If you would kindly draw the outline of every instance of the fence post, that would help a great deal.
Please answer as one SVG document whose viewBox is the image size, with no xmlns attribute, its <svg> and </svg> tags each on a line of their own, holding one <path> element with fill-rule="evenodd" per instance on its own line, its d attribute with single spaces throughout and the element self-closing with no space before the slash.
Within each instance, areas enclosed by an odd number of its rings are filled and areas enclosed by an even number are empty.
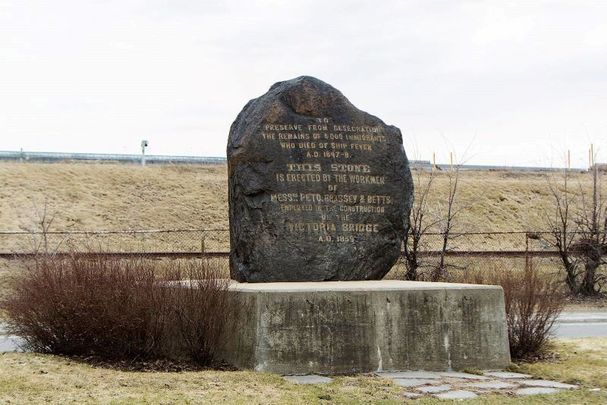
<svg viewBox="0 0 607 405">
<path fill-rule="evenodd" d="M 530 238 L 529 236 L 529 232 L 525 232 L 525 246 L 526 244 L 525 251 L 525 268 L 526 272 L 530 267 L 532 264 L 532 258 L 529 254 L 529 242 Z"/>
</svg>

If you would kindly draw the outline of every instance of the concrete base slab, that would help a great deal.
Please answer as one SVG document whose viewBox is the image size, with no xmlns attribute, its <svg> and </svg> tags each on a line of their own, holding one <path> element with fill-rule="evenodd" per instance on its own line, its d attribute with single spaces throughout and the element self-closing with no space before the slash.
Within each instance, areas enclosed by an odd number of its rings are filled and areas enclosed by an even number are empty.
<svg viewBox="0 0 607 405">
<path fill-rule="evenodd" d="M 414 282 L 387 280 L 381 281 L 263 283 L 233 283 L 228 290 L 241 304 L 246 311 L 244 319 L 234 333 L 229 336 L 223 358 L 237 367 L 286 374 L 344 374 L 360 372 L 409 370 L 498 369 L 508 366 L 510 362 L 502 288 L 497 286 Z"/>
<path fill-rule="evenodd" d="M 435 372 L 421 371 L 403 371 L 399 372 L 376 372 L 375 374 L 379 377 L 391 379 L 439 379 L 441 378 L 440 374 Z"/>
<path fill-rule="evenodd" d="M 486 390 L 498 390 L 516 388 L 518 385 L 514 384 L 501 381 L 489 381 L 487 382 L 483 382 L 467 383 L 465 387 Z"/>
<path fill-rule="evenodd" d="M 485 376 L 504 379 L 520 379 L 531 378 L 531 376 L 529 375 L 520 373 L 504 371 L 489 371 L 484 373 Z"/>
<path fill-rule="evenodd" d="M 431 384 L 436 381 L 435 380 L 423 379 L 393 379 L 394 384 L 395 384 L 402 387 L 417 387 Z"/>
<path fill-rule="evenodd" d="M 329 383 L 333 380 L 329 377 L 314 375 L 309 375 L 301 376 L 295 375 L 297 376 L 285 376 L 283 377 L 286 381 L 297 384 L 302 384 L 306 385 L 313 384 L 324 384 Z"/>
<path fill-rule="evenodd" d="M 526 395 L 549 394 L 560 392 L 566 389 L 574 389 L 580 387 L 555 381 L 524 379 L 512 379 L 512 373 L 504 372 L 504 378 L 495 377 L 490 380 L 471 380 L 465 373 L 417 372 L 412 375 L 418 378 L 403 379 L 385 377 L 391 374 L 406 374 L 404 373 L 375 373 L 380 377 L 389 379 L 394 384 L 410 390 L 414 390 L 425 397 L 432 396 L 444 399 L 465 399 L 483 395 Z M 418 377 L 425 373 L 432 376 L 441 376 L 438 378 L 424 379 Z M 489 373 L 498 373 L 494 370 Z"/>
<path fill-rule="evenodd" d="M 473 392 L 462 390 L 453 390 L 455 391 L 450 391 L 434 395 L 438 398 L 443 399 L 459 400 L 476 398 L 477 394 Z"/>
<path fill-rule="evenodd" d="M 475 374 L 460 372 L 443 372 L 439 374 L 441 377 L 454 378 L 472 380 L 489 380 L 489 378 L 484 376 Z"/>
<path fill-rule="evenodd" d="M 557 388 L 560 389 L 574 389 L 578 386 L 554 381 L 543 380 L 529 379 L 525 380 L 517 380 L 516 382 L 522 385 L 537 387 Z"/>
<path fill-rule="evenodd" d="M 438 393 L 447 391 L 451 390 L 451 385 L 447 384 L 443 385 L 431 386 L 425 386 L 417 388 L 418 391 L 425 393 Z"/>
<path fill-rule="evenodd" d="M 523 388 L 515 391 L 515 394 L 518 395 L 524 396 L 533 395 L 552 394 L 560 392 L 561 390 L 555 388 L 541 387 L 532 387 L 528 388 Z"/>
</svg>

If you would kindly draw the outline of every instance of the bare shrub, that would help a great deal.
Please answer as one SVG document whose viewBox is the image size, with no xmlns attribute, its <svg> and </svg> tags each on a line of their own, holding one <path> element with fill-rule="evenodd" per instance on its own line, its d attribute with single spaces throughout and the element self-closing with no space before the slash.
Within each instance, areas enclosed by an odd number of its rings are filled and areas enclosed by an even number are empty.
<svg viewBox="0 0 607 405">
<path fill-rule="evenodd" d="M 450 248 L 449 244 L 454 237 L 453 229 L 458 215 L 462 209 L 457 207 L 458 189 L 460 174 L 460 165 L 452 166 L 448 173 L 448 190 L 446 202 L 439 204 L 438 225 L 441 236 L 441 246 L 439 258 L 439 262 L 432 271 L 431 277 L 431 281 L 440 281 L 448 276 L 448 265 L 446 261 L 446 255 Z"/>
<path fill-rule="evenodd" d="M 97 355 L 106 357 L 145 356 L 152 351 L 158 340 L 159 332 L 153 328 L 152 316 L 157 318 L 155 301 L 160 301 L 156 295 L 163 292 L 154 287 L 154 274 L 148 269 L 142 269 L 133 262 L 116 261 L 91 258 L 49 256 L 37 258 L 22 274 L 14 279 L 10 294 L 3 305 L 8 315 L 11 332 L 22 337 L 31 350 L 72 355 L 77 354 Z"/>
<path fill-rule="evenodd" d="M 405 233 L 403 247 L 403 257 L 406 270 L 404 277 L 406 280 L 415 281 L 422 279 L 422 275 L 419 270 L 423 265 L 421 258 L 421 253 L 424 248 L 427 249 L 426 243 L 427 235 L 433 227 L 438 224 L 439 220 L 428 220 L 430 195 L 433 188 L 433 182 L 436 174 L 432 169 L 425 180 L 421 170 L 413 170 L 414 190 L 415 194 L 410 214 L 409 226 Z"/>
<path fill-rule="evenodd" d="M 171 317 L 169 321 L 171 331 L 178 336 L 174 340 L 179 347 L 176 351 L 201 364 L 209 364 L 216 360 L 217 351 L 222 349 L 222 340 L 226 333 L 231 333 L 240 318 L 240 308 L 233 295 L 228 294 L 227 289 L 230 280 L 221 277 L 223 273 L 221 267 L 208 260 L 203 260 L 199 262 L 187 262 L 180 268 L 173 270 L 172 278 L 179 279 L 181 286 L 171 288 L 172 295 Z"/>
<path fill-rule="evenodd" d="M 558 251 L 566 277 L 565 281 L 571 295 L 585 297 L 592 297 L 601 296 L 602 288 L 607 282 L 607 276 L 601 273 L 601 268 L 607 267 L 607 199 L 604 195 L 604 186 L 599 172 L 595 167 L 592 171 L 592 186 L 589 192 L 580 183 L 576 194 L 569 187 L 569 170 L 564 171 L 562 185 L 549 178 L 548 182 L 553 200 L 553 212 L 548 211 L 543 214 L 549 231 L 545 240 Z"/>
<path fill-rule="evenodd" d="M 539 358 L 546 350 L 548 341 L 554 324 L 564 305 L 564 296 L 559 282 L 551 275 L 538 272 L 530 259 L 523 270 L 509 269 L 495 269 L 484 271 L 465 272 L 455 281 L 475 284 L 500 285 L 504 289 L 505 304 L 510 350 L 512 358 L 521 360 Z"/>
<path fill-rule="evenodd" d="M 403 251 L 402 257 L 406 270 L 404 276 L 405 280 L 419 281 L 423 280 L 440 281 L 448 278 L 450 269 L 462 269 L 448 262 L 447 257 L 452 248 L 452 241 L 461 235 L 454 232 L 460 215 L 464 207 L 459 204 L 460 164 L 452 165 L 443 175 L 448 182 L 446 190 L 440 190 L 436 187 L 437 173 L 435 167 L 425 177 L 421 170 L 413 170 L 415 196 L 409 218 L 409 225 L 404 236 Z M 440 248 L 435 251 L 437 260 L 428 260 L 428 256 L 423 254 L 432 249 L 429 240 L 436 235 L 440 237 Z"/>
<path fill-rule="evenodd" d="M 8 319 L 9 332 L 23 338 L 28 348 L 36 351 L 68 355 L 91 356 L 108 359 L 132 360 L 167 358 L 177 360 L 192 360 L 207 365 L 216 360 L 222 335 L 234 317 L 226 292 L 229 280 L 219 280 L 215 271 L 206 261 L 192 262 L 185 265 L 176 262 L 168 263 L 160 272 L 152 261 L 143 259 L 114 259 L 102 256 L 89 257 L 73 254 L 68 256 L 54 255 L 40 255 L 20 274 L 12 280 L 9 294 L 2 304 Z M 192 278 L 192 288 L 183 288 L 168 279 Z"/>
</svg>

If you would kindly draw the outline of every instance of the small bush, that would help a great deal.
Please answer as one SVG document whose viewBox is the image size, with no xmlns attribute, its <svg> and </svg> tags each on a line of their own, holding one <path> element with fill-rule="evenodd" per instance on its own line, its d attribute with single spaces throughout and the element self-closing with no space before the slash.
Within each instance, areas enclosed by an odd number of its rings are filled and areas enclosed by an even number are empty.
<svg viewBox="0 0 607 405">
<path fill-rule="evenodd" d="M 177 335 L 173 340 L 176 344 L 178 352 L 200 364 L 210 364 L 215 360 L 218 350 L 221 350 L 221 342 L 226 333 L 231 333 L 241 315 L 241 308 L 237 304 L 234 297 L 226 293 L 229 280 L 218 278 L 218 268 L 207 266 L 193 266 L 189 263 L 184 270 L 176 272 L 182 284 L 182 288 L 171 288 L 172 312 L 168 323 L 171 327 L 171 331 Z"/>
<path fill-rule="evenodd" d="M 563 307 L 564 299 L 560 283 L 551 276 L 537 271 L 530 260 L 528 261 L 524 270 L 508 269 L 496 269 L 484 271 L 466 272 L 456 281 L 478 284 L 501 285 L 504 291 L 509 342 L 512 359 L 525 360 L 534 359 L 542 356 L 546 352 L 548 340 L 555 322 Z"/>
<path fill-rule="evenodd" d="M 92 356 L 107 359 L 158 359 L 193 360 L 206 366 L 216 360 L 222 337 L 236 317 L 235 307 L 228 298 L 226 291 L 230 281 L 216 277 L 218 272 L 206 261 L 170 262 L 160 271 L 153 261 L 141 259 L 118 260 L 105 257 L 61 256 L 40 255 L 19 275 L 12 280 L 10 291 L 2 306 L 6 312 L 10 332 L 23 338 L 27 348 L 35 351 L 69 355 Z M 169 280 L 191 279 L 191 288 L 182 288 Z"/>
</svg>

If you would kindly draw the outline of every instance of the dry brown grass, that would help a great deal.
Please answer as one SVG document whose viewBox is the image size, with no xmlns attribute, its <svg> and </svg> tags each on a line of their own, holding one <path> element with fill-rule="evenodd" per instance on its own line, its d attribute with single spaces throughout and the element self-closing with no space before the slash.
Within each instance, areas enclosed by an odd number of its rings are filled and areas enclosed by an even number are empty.
<svg viewBox="0 0 607 405">
<path fill-rule="evenodd" d="M 48 200 L 50 211 L 57 213 L 54 225 L 54 229 L 91 230 L 155 229 L 162 228 L 227 228 L 227 177 L 226 166 L 142 166 L 111 164 L 82 164 L 76 163 L 54 164 L 4 163 L 0 164 L 0 230 L 18 230 L 22 226 L 30 225 L 35 214 L 34 205 L 41 206 Z"/>
<path fill-rule="evenodd" d="M 200 228 L 227 228 L 227 170 L 225 165 L 152 165 L 144 167 L 133 165 L 68 163 L 52 164 L 13 163 L 1 162 L 0 167 L 0 230 L 14 230 L 31 223 L 35 203 L 39 206 L 47 200 L 51 210 L 57 213 L 54 228 L 59 229 L 86 230 L 115 229 Z M 546 173 L 519 173 L 492 171 L 462 171 L 458 205 L 465 208 L 456 227 L 461 231 L 521 231 L 543 229 L 541 214 L 550 204 L 551 195 L 547 184 Z M 447 190 L 447 176 L 438 171 L 434 192 L 430 194 L 431 206 L 442 199 Z M 573 173 L 571 183 L 590 187 L 590 177 L 585 173 Z"/>
<path fill-rule="evenodd" d="M 330 384 L 318 385 L 297 385 L 286 382 L 278 375 L 248 371 L 206 371 L 173 373 L 159 372 L 128 372 L 95 367 L 57 356 L 28 353 L 11 353 L 0 356 L 0 402 L 21 404 L 40 403 L 183 403 L 290 404 L 324 404 L 328 403 L 345 404 L 401 404 L 407 401 L 403 394 L 406 389 L 398 386 L 387 380 L 366 375 L 338 377 Z M 539 378 L 551 378 L 580 384 L 583 389 L 567 391 L 554 395 L 526 397 L 517 397 L 493 394 L 465 402 L 472 404 L 541 404 L 556 403 L 579 404 L 604 404 L 607 399 L 606 386 L 607 376 L 607 347 L 605 338 L 595 338 L 557 342 L 555 348 L 562 356 L 558 361 L 522 365 L 519 371 L 528 372 Z M 449 402 L 432 398 L 425 398 L 414 402 L 418 404 L 441 404 Z M 599 387 L 602 391 L 591 391 Z"/>
<path fill-rule="evenodd" d="M 48 200 L 49 211 L 57 213 L 52 229 L 89 230 L 163 229 L 186 228 L 228 228 L 227 189 L 227 169 L 225 165 L 151 165 L 144 167 L 134 165 L 75 163 L 46 164 L 0 162 L 0 230 L 17 230 L 24 226 L 31 227 L 36 205 L 41 206 Z M 456 222 L 454 232 L 473 231 L 534 231 L 544 229 L 543 213 L 551 206 L 551 193 L 548 184 L 548 175 L 559 183 L 559 173 L 532 173 L 493 171 L 461 171 L 457 205 L 463 209 Z M 521 235 L 511 236 L 503 235 L 490 238 L 458 238 L 450 246 L 492 250 L 524 248 L 524 239 Z M 445 172 L 437 172 L 433 191 L 429 195 L 430 207 L 437 207 L 439 201 L 444 200 L 448 189 L 448 180 Z M 589 189 L 592 180 L 588 173 L 574 172 L 570 176 L 570 190 L 576 191 L 579 185 Z M 228 232 L 212 234 L 211 248 L 228 246 Z M 167 241 L 155 239 L 164 248 L 180 241 L 167 237 Z M 467 265 L 485 265 L 483 259 Z M 503 268 L 513 267 L 510 262 L 498 265 Z M 14 247 L 0 246 L 0 250 L 11 251 Z M 428 176 L 428 172 L 414 172 L 414 175 Z M 0 244 L 14 243 L 3 237 Z M 114 238 L 119 242 L 128 243 L 127 239 Z M 189 241 L 192 246 L 199 246 L 198 241 Z M 0 262 L 0 285 L 3 266 Z M 553 269 L 559 271 L 556 264 Z"/>
</svg>

